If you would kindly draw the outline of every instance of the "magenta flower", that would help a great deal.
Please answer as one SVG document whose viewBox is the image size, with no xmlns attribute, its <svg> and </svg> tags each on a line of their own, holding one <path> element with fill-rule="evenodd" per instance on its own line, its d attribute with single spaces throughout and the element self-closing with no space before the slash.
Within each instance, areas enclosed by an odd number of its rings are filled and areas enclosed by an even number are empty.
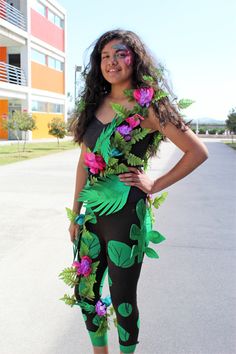
<svg viewBox="0 0 236 354">
<path fill-rule="evenodd" d="M 136 114 L 132 116 L 127 118 L 126 121 L 132 129 L 136 127 L 140 124 L 141 120 L 144 120 L 144 117 L 140 116 L 142 115 Z"/>
<path fill-rule="evenodd" d="M 72 266 L 73 266 L 77 269 L 77 273 L 78 275 L 82 275 L 86 277 L 90 275 L 92 271 L 92 269 L 91 265 L 92 261 L 90 257 L 86 256 L 84 256 L 81 258 L 81 262 L 75 261 L 73 262 Z"/>
<path fill-rule="evenodd" d="M 150 104 L 154 94 L 154 89 L 151 87 L 145 87 L 147 88 L 142 88 L 136 89 L 134 90 L 133 95 L 136 101 L 143 107 L 149 107 Z"/>
<path fill-rule="evenodd" d="M 106 306 L 100 299 L 96 304 L 95 308 L 96 312 L 99 316 L 103 316 L 105 315 L 107 311 Z"/>
<path fill-rule="evenodd" d="M 101 155 L 97 155 L 91 152 L 86 152 L 84 156 L 84 161 L 85 165 L 89 167 L 89 169 L 92 174 L 96 174 L 100 172 L 101 171 L 103 171 L 106 166 L 106 164 Z"/>
</svg>

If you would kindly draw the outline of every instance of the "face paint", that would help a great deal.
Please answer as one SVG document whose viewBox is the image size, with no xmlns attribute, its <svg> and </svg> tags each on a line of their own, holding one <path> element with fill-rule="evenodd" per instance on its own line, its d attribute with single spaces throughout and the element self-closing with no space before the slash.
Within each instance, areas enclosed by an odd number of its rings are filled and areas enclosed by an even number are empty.
<svg viewBox="0 0 236 354">
<path fill-rule="evenodd" d="M 133 57 L 131 52 L 125 44 L 119 43 L 120 44 L 113 45 L 112 48 L 117 50 L 117 52 L 114 56 L 115 59 L 117 60 L 121 58 L 122 54 L 124 55 L 124 61 L 127 66 L 129 66 L 133 63 L 132 62 Z M 122 52 L 124 53 L 119 53 Z"/>
</svg>

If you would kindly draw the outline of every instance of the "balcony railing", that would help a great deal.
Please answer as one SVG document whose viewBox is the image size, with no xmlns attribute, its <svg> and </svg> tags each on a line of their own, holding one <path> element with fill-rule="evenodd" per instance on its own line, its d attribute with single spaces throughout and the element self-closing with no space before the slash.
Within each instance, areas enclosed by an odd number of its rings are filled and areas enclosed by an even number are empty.
<svg viewBox="0 0 236 354">
<path fill-rule="evenodd" d="M 26 31 L 27 26 L 26 25 L 26 19 L 24 15 L 17 9 L 12 5 L 8 4 L 6 1 L 2 0 L 0 0 L 0 18 L 1 18 L 18 27 L 25 31 Z"/>
<path fill-rule="evenodd" d="M 10 65 L 3 62 L 0 62 L 0 82 L 4 82 L 19 85 L 26 86 L 26 79 L 24 73 L 22 69 L 15 66 Z"/>
</svg>

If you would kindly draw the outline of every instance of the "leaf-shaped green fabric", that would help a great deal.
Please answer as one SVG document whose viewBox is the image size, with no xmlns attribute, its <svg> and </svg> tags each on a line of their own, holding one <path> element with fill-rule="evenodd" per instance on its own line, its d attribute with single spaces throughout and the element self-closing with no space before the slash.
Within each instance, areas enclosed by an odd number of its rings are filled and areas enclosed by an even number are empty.
<svg viewBox="0 0 236 354">
<path fill-rule="evenodd" d="M 153 202 L 153 205 L 156 209 L 160 207 L 160 206 L 165 200 L 168 194 L 168 192 L 163 192 L 161 195 L 156 197 Z"/>
<path fill-rule="evenodd" d="M 85 203 L 88 207 L 92 208 L 94 212 L 99 212 L 99 215 L 104 215 L 102 214 L 108 215 L 116 212 L 123 208 L 126 203 L 130 189 L 130 186 L 126 186 L 123 182 L 120 181 L 118 176 L 114 175 L 105 178 L 98 181 L 91 187 L 88 183 L 81 192 L 78 200 Z"/>
<path fill-rule="evenodd" d="M 126 244 L 122 242 L 112 240 L 108 242 L 108 253 L 109 257 L 114 264 L 119 267 L 126 268 L 131 267 L 134 263 L 134 258 L 130 258 L 131 254 L 131 248 Z"/>
<path fill-rule="evenodd" d="M 142 234 L 140 229 L 136 224 L 132 224 L 130 230 L 130 239 L 134 240 L 138 240 L 141 236 L 142 238 Z"/>
<path fill-rule="evenodd" d="M 99 257 L 98 256 L 100 252 L 101 248 L 100 244 L 99 239 L 95 233 L 90 232 L 91 238 L 84 238 L 82 235 L 81 243 L 83 242 L 87 247 L 88 251 L 87 255 L 91 258 L 93 259 L 97 257 Z"/>
<path fill-rule="evenodd" d="M 151 248 L 147 247 L 145 250 L 146 255 L 150 258 L 159 258 L 159 257 L 155 250 Z"/>
<path fill-rule="evenodd" d="M 87 315 L 86 314 L 82 314 L 83 316 L 84 321 L 87 321 Z"/>
<path fill-rule="evenodd" d="M 194 103 L 194 101 L 190 99 L 181 99 L 180 101 L 179 99 L 178 106 L 180 109 L 185 109 L 189 107 L 190 105 Z"/>
<path fill-rule="evenodd" d="M 108 273 L 108 283 L 110 288 L 112 285 L 112 280 L 110 276 L 109 275 Z"/>
<path fill-rule="evenodd" d="M 157 231 L 153 230 L 154 231 L 150 231 L 148 234 L 148 238 L 152 243 L 157 244 L 165 240 L 165 237 L 162 235 Z"/>
<path fill-rule="evenodd" d="M 115 103 L 114 103 L 110 105 L 112 106 L 112 108 L 116 113 L 118 116 L 119 117 L 123 118 L 123 119 L 128 117 L 130 113 L 130 111 L 128 110 L 123 106 L 119 104 Z"/>
<path fill-rule="evenodd" d="M 101 317 L 97 315 L 96 314 L 92 321 L 93 324 L 99 327 L 101 321 Z"/>
<path fill-rule="evenodd" d="M 87 245 L 82 241 L 81 242 L 80 247 L 79 254 L 82 259 L 83 256 L 87 256 L 89 252 L 89 249 Z"/>
<path fill-rule="evenodd" d="M 88 303 L 84 301 L 80 301 L 79 304 L 79 305 L 81 308 L 82 309 L 89 313 L 90 314 L 94 312 L 95 310 L 95 306 Z"/>
<path fill-rule="evenodd" d="M 143 199 L 140 199 L 136 206 L 136 210 L 138 217 L 140 221 L 141 226 L 144 221 L 146 213 L 146 207 L 145 203 Z"/>
<path fill-rule="evenodd" d="M 124 342 L 128 341 L 130 336 L 129 332 L 126 331 L 123 327 L 118 324 L 118 326 L 117 326 L 120 339 Z"/>
<path fill-rule="evenodd" d="M 121 316 L 126 317 L 130 316 L 130 315 L 132 312 L 132 305 L 129 303 L 123 303 L 118 306 L 118 311 Z"/>
</svg>

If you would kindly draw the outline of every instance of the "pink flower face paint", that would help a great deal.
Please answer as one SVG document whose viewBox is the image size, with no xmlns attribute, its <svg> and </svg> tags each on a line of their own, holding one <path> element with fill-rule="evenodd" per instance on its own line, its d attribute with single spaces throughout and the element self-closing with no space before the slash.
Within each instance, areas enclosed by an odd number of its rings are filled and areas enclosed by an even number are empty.
<svg viewBox="0 0 236 354">
<path fill-rule="evenodd" d="M 124 59 L 125 64 L 128 66 L 132 65 L 133 60 L 133 56 L 131 52 L 127 46 L 125 44 L 119 43 L 120 44 L 113 45 L 112 48 L 116 49 L 116 52 L 114 56 L 115 60 Z"/>
</svg>

